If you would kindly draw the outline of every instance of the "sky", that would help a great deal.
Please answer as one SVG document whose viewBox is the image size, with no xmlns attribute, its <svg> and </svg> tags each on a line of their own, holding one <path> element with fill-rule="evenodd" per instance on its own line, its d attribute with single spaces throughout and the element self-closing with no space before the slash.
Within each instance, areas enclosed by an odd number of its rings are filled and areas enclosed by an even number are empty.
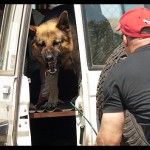
<svg viewBox="0 0 150 150">
<path fill-rule="evenodd" d="M 107 18 L 108 18 L 112 17 L 112 14 L 113 13 L 113 16 L 115 18 L 119 19 L 122 14 L 122 10 L 121 9 L 120 4 L 100 4 L 102 12 L 105 16 Z M 124 4 L 125 11 L 126 11 L 134 7 L 140 6 L 144 6 L 144 4 Z M 111 14 L 110 12 L 109 14 L 108 11 L 111 12 L 112 12 Z"/>
</svg>

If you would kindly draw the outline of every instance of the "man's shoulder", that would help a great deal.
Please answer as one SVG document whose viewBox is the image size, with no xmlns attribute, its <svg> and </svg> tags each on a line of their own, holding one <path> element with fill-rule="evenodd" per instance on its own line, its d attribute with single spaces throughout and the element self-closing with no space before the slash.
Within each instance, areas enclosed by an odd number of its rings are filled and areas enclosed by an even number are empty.
<svg viewBox="0 0 150 150">
<path fill-rule="evenodd" d="M 126 57 L 125 59 L 124 59 L 120 61 L 118 61 L 120 62 L 116 64 L 110 71 L 110 73 L 117 75 L 119 75 L 121 73 L 125 72 L 127 67 L 128 67 L 128 62 Z"/>
</svg>

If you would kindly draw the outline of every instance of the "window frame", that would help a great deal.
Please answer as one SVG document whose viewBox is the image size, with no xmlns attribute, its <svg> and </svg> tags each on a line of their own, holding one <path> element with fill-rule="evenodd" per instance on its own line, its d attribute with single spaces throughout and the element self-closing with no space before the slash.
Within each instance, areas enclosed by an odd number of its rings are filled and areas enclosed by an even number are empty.
<svg viewBox="0 0 150 150">
<path fill-rule="evenodd" d="M 81 6 L 81 10 L 83 22 L 83 26 L 85 41 L 86 52 L 87 60 L 87 64 L 89 71 L 93 71 L 102 70 L 105 65 L 104 63 L 104 65 L 98 64 L 100 65 L 94 65 L 92 61 L 92 54 L 90 44 L 90 38 L 88 28 L 88 23 L 86 13 L 86 6 L 85 6 L 86 4 L 82 5 Z M 117 4 L 120 5 L 121 11 L 122 9 L 122 14 L 126 12 L 127 11 L 126 4 Z M 143 3 L 144 7 L 149 8 L 150 8 L 150 4 L 144 4 Z M 108 55 L 108 58 L 106 60 L 110 57 Z"/>
</svg>

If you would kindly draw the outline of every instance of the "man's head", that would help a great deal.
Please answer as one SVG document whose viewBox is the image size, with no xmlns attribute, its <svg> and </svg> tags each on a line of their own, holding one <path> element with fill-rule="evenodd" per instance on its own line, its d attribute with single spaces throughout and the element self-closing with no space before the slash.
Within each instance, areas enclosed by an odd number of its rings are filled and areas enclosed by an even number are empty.
<svg viewBox="0 0 150 150">
<path fill-rule="evenodd" d="M 132 9 L 123 14 L 121 18 L 120 19 L 120 24 L 117 28 L 116 31 L 121 30 L 123 35 L 123 41 L 125 45 L 127 54 L 129 54 L 133 52 L 139 47 L 147 44 L 150 43 L 150 9 L 139 7 Z"/>
</svg>

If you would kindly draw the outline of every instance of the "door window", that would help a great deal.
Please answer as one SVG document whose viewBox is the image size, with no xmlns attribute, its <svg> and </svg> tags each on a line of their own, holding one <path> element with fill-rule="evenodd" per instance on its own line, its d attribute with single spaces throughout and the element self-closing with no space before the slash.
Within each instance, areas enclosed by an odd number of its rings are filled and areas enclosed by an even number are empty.
<svg viewBox="0 0 150 150">
<path fill-rule="evenodd" d="M 3 15 L 4 15 L 4 7 L 6 6 L 2 4 L 0 4 L 0 38 L 1 38 L 1 26 L 2 26 Z M 2 55 L 0 55 L 0 69 L 2 68 L 2 60 L 4 60 L 2 59 Z M 0 51 L 1 52 L 1 51 Z M 1 53 L 0 54 L 1 54 Z"/>
<path fill-rule="evenodd" d="M 121 36 L 121 30 L 120 32 L 116 32 L 116 30 L 115 30 L 119 23 L 119 20 L 123 13 L 127 11 L 132 8 L 139 6 L 150 7 L 150 4 L 95 4 L 87 4 L 83 6 L 83 15 L 85 19 L 84 21 L 85 31 L 85 36 L 87 39 L 87 48 L 88 64 L 89 70 L 92 69 L 97 70 L 102 69 L 102 68 L 105 63 L 107 59 L 114 50 L 121 42 L 122 41 Z"/>
<path fill-rule="evenodd" d="M 0 36 L 0 74 L 13 74 L 15 69 L 16 57 L 17 44 L 16 43 L 17 37 L 19 33 L 18 29 L 19 25 L 14 21 L 14 17 L 15 5 L 6 5 L 6 7 L 5 7 L 1 5 L 0 8 L 0 25 L 1 29 Z"/>
<path fill-rule="evenodd" d="M 4 9 L 5 5 L 4 4 L 0 4 L 0 28 L 1 28 L 3 16 L 4 13 Z"/>
</svg>

